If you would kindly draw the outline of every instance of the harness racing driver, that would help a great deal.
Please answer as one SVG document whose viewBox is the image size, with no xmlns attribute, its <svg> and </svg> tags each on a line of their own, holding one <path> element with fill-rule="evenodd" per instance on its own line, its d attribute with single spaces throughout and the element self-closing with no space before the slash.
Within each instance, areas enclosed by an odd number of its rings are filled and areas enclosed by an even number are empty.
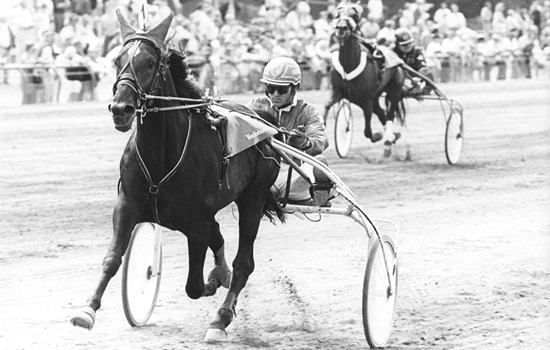
<svg viewBox="0 0 550 350">
<path fill-rule="evenodd" d="M 422 47 L 414 45 L 414 39 L 411 32 L 405 28 L 398 28 L 395 33 L 395 43 L 394 52 L 409 66 L 420 73 L 424 75 L 433 81 L 433 75 L 427 67 Z M 423 88 L 421 86 L 421 79 L 416 77 L 410 78 L 409 76 L 406 80 L 404 85 L 405 93 L 412 95 L 420 95 L 418 94 L 428 95 L 431 91 L 431 84 L 427 82 Z"/>
<path fill-rule="evenodd" d="M 292 59 L 288 57 L 276 57 L 269 61 L 265 67 L 260 81 L 265 84 L 265 96 L 255 98 L 248 102 L 247 106 L 261 115 L 266 113 L 281 127 L 291 132 L 286 142 L 290 145 L 314 157 L 322 163 L 327 164 L 326 157 L 321 154 L 328 146 L 328 139 L 321 116 L 315 107 L 302 99 L 298 99 L 296 95 L 301 83 L 301 71 L 299 65 Z M 330 206 L 329 197 L 330 181 L 323 172 L 304 162 L 300 167 L 308 176 L 314 185 L 311 190 L 308 182 L 295 171 L 292 175 L 289 194 L 289 200 L 296 204 L 323 206 Z M 272 190 L 278 198 L 282 198 L 285 194 L 288 173 L 290 166 L 282 162 L 280 172 Z"/>
</svg>

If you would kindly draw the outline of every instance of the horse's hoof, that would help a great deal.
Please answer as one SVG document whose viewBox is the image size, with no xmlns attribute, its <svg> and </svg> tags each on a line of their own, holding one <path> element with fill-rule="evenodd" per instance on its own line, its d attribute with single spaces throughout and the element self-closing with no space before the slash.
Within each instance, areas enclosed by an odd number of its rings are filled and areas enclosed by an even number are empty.
<svg viewBox="0 0 550 350">
<path fill-rule="evenodd" d="M 222 266 L 215 266 L 208 276 L 208 280 L 213 279 L 215 279 L 220 282 L 221 286 L 225 288 L 229 288 L 229 286 L 231 278 L 231 270 Z"/>
<path fill-rule="evenodd" d="M 372 135 L 371 140 L 374 144 L 375 143 L 383 139 L 383 133 L 379 132 L 377 132 Z"/>
<path fill-rule="evenodd" d="M 206 343 L 213 343 L 226 342 L 227 340 L 227 334 L 224 330 L 217 328 L 209 328 L 206 333 L 204 341 Z"/>
<path fill-rule="evenodd" d="M 385 158 L 389 158 L 390 157 L 392 153 L 391 148 L 391 144 L 390 142 L 390 147 L 385 147 L 384 150 L 383 155 Z"/>
<path fill-rule="evenodd" d="M 394 137 L 395 137 L 393 141 L 393 143 L 396 143 L 398 139 L 399 140 L 401 136 L 401 133 L 399 132 L 394 132 Z"/>
<path fill-rule="evenodd" d="M 76 326 L 90 330 L 92 329 L 95 323 L 95 312 L 92 308 L 88 306 L 84 306 L 77 310 L 76 315 L 72 317 L 70 321 L 73 326 Z"/>
</svg>

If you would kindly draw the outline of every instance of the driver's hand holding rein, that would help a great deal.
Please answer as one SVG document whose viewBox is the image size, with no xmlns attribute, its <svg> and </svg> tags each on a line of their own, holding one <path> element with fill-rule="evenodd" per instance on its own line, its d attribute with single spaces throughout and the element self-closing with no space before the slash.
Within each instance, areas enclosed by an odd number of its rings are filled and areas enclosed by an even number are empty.
<svg viewBox="0 0 550 350">
<path fill-rule="evenodd" d="M 316 108 L 309 103 L 296 97 L 301 81 L 301 73 L 299 65 L 292 59 L 287 57 L 277 57 L 267 63 L 260 81 L 265 84 L 265 96 L 253 99 L 247 103 L 248 107 L 263 114 L 268 114 L 278 126 L 289 131 L 289 135 L 286 142 L 290 145 L 305 152 L 326 164 L 326 158 L 320 154 L 328 147 L 328 139 L 322 119 Z M 289 196 L 290 200 L 323 206 L 327 204 L 326 200 L 314 201 L 311 197 L 308 182 L 300 177 L 298 173 L 294 171 Z M 288 165 L 283 164 L 278 178 L 273 189 L 281 198 L 284 193 L 288 169 Z M 301 168 L 309 175 L 312 182 L 327 182 L 326 176 L 318 171 L 313 174 L 313 167 L 305 163 Z"/>
</svg>

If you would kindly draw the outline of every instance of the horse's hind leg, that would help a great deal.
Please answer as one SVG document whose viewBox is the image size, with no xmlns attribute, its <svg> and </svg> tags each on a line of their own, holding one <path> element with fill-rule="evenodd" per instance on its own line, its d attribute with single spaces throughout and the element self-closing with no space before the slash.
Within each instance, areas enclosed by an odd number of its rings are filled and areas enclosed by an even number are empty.
<svg viewBox="0 0 550 350">
<path fill-rule="evenodd" d="M 122 262 L 122 258 L 127 248 L 132 231 L 139 218 L 138 209 L 134 207 L 130 208 L 127 203 L 128 201 L 122 193 L 114 209 L 113 222 L 114 234 L 112 240 L 102 264 L 102 272 L 99 280 L 93 292 L 87 301 L 87 305 L 77 310 L 71 321 L 72 324 L 83 328 L 92 329 L 95 323 L 95 313 L 101 306 L 101 300 L 107 286 L 111 279 L 117 272 Z"/>
<path fill-rule="evenodd" d="M 211 224 L 210 240 L 208 245 L 214 254 L 215 266 L 209 274 L 208 279 L 203 296 L 209 296 L 215 294 L 216 290 L 221 286 L 228 288 L 231 276 L 231 272 L 225 258 L 224 241 L 219 228 L 219 225 L 214 219 Z"/>
<path fill-rule="evenodd" d="M 235 308 L 238 296 L 245 285 L 250 275 L 254 269 L 253 246 L 256 238 L 260 222 L 263 215 L 262 210 L 265 199 L 265 194 L 253 186 L 249 186 L 249 190 L 246 191 L 237 202 L 239 210 L 239 246 L 237 254 L 233 262 L 233 276 L 232 276 L 229 290 L 225 300 L 218 311 L 205 336 L 205 342 L 215 342 L 226 341 L 227 337 L 225 329 L 230 324 L 235 313 Z"/>
</svg>

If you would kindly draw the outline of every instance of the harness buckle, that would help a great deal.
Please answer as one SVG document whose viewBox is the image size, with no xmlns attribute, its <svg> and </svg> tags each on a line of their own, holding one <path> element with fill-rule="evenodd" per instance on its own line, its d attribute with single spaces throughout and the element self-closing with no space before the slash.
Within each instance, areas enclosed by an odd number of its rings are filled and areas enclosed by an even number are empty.
<svg viewBox="0 0 550 350">
<path fill-rule="evenodd" d="M 149 188 L 149 193 L 153 195 L 154 195 L 158 194 L 159 190 L 159 186 L 157 185 L 151 185 Z"/>
</svg>

